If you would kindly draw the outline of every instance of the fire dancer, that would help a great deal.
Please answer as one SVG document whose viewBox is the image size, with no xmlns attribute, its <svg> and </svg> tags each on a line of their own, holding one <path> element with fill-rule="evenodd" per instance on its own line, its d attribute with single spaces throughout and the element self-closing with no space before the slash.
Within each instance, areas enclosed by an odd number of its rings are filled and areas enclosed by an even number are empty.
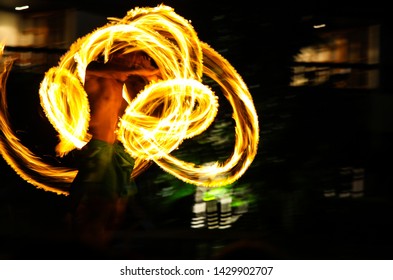
<svg viewBox="0 0 393 280">
<path fill-rule="evenodd" d="M 127 106 L 127 100 L 132 100 L 149 82 L 159 79 L 159 70 L 151 59 L 146 54 L 139 52 L 124 53 L 118 50 L 112 54 L 107 62 L 99 61 L 93 61 L 87 66 L 84 87 L 89 100 L 90 110 L 89 133 L 93 136 L 80 152 L 78 160 L 78 173 L 73 182 L 70 189 L 70 211 L 73 229 L 81 241 L 93 245 L 105 245 L 109 241 L 112 231 L 118 228 L 125 217 L 125 212 L 130 199 L 136 192 L 135 182 L 131 178 L 131 174 L 134 164 L 134 159 L 124 150 L 123 146 L 117 139 L 116 129 L 120 118 L 123 114 Z M 128 94 L 125 99 L 123 94 Z"/>
</svg>

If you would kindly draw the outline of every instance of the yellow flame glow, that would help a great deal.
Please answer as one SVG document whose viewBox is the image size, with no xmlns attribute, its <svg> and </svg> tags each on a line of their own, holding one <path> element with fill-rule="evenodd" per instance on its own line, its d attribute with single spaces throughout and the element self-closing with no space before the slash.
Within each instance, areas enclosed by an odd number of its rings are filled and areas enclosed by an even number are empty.
<svg viewBox="0 0 393 280">
<path fill-rule="evenodd" d="M 157 7 L 137 8 L 130 10 L 123 19 L 110 18 L 108 24 L 77 40 L 60 60 L 58 66 L 52 68 L 46 73 L 39 90 L 41 104 L 48 119 L 58 133 L 60 141 L 56 148 L 57 155 L 63 156 L 74 149 L 83 147 L 91 137 L 88 132 L 88 126 L 90 115 L 88 99 L 83 87 L 86 66 L 104 53 L 106 60 L 111 53 L 119 49 L 125 52 L 143 50 L 155 61 L 160 70 L 162 79 L 146 86 L 129 104 L 124 115 L 119 121 L 118 138 L 124 145 L 126 149 L 136 160 L 133 176 L 140 174 L 149 162 L 153 161 L 167 172 L 186 182 L 201 186 L 212 187 L 227 185 L 239 179 L 249 167 L 256 155 L 259 138 L 259 130 L 258 119 L 252 98 L 245 83 L 230 63 L 207 44 L 200 41 L 192 25 L 185 19 L 174 12 L 173 8 L 163 5 Z M 183 161 L 171 156 L 171 152 L 178 148 L 184 140 L 200 134 L 207 129 L 216 117 L 219 105 L 218 99 L 210 88 L 202 83 L 202 77 L 207 77 L 215 81 L 232 107 L 236 136 L 234 150 L 232 154 L 226 161 L 200 165 Z M 68 168 L 54 167 L 46 164 L 20 143 L 11 130 L 7 116 L 4 84 L 12 63 L 5 63 L 0 88 L 2 92 L 1 125 L 3 133 L 1 148 L 2 155 L 21 177 L 38 187 L 64 194 L 68 194 L 68 189 L 58 187 L 56 183 L 70 183 L 76 175 L 76 171 Z M 46 178 L 45 182 L 33 179 L 20 163 L 25 164 L 42 178 Z"/>
</svg>

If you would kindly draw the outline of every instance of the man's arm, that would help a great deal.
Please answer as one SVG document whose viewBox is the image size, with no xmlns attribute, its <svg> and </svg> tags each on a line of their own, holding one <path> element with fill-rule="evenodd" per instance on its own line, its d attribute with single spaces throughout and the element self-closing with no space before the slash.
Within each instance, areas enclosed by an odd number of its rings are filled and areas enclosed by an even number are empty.
<svg viewBox="0 0 393 280">
<path fill-rule="evenodd" d="M 159 74 L 159 69 L 153 68 L 149 69 L 143 68 L 139 65 L 135 65 L 135 67 L 130 67 L 118 64 L 107 62 L 108 63 L 103 63 L 95 61 L 92 61 L 88 66 L 86 70 L 86 77 L 97 77 L 118 80 L 124 82 L 128 79 L 129 76 L 139 76 L 148 77 L 155 76 Z"/>
</svg>

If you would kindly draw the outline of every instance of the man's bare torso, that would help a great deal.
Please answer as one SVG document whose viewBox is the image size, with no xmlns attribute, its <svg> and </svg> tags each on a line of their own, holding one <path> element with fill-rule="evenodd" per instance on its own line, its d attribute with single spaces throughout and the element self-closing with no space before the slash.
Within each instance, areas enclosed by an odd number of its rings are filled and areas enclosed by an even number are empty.
<svg viewBox="0 0 393 280">
<path fill-rule="evenodd" d="M 157 68 L 153 67 L 149 59 L 144 56 L 131 55 L 123 60 L 117 58 L 113 63 L 103 64 L 87 69 L 86 74 L 86 78 L 84 87 L 88 95 L 90 108 L 90 113 L 89 132 L 93 138 L 110 143 L 114 143 L 117 140 L 116 131 L 118 125 L 119 119 L 124 113 L 127 106 L 127 102 L 123 97 L 123 88 L 126 84 L 129 101 L 132 100 L 145 85 L 153 80 L 157 80 L 159 76 Z"/>
<path fill-rule="evenodd" d="M 110 143 L 114 143 L 116 140 L 116 135 L 115 133 L 119 119 L 124 112 L 127 104 L 122 96 L 123 82 L 118 80 L 99 77 L 91 77 L 86 79 L 85 88 L 88 95 L 90 107 L 90 116 L 89 131 L 95 139 L 101 140 Z"/>
</svg>

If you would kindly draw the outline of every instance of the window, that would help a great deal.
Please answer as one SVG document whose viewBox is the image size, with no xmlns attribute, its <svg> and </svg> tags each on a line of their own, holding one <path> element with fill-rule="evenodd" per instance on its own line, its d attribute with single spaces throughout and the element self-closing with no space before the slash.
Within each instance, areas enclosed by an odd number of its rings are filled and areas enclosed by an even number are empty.
<svg viewBox="0 0 393 280">
<path fill-rule="evenodd" d="M 380 47 L 379 41 L 380 25 L 368 25 L 348 28 L 338 29 L 331 31 L 324 31 L 322 26 L 319 36 L 321 40 L 317 43 L 309 46 L 303 47 L 295 57 L 295 61 L 293 67 L 291 86 L 325 86 L 335 88 L 350 88 L 373 89 L 379 87 L 379 53 Z"/>
</svg>

